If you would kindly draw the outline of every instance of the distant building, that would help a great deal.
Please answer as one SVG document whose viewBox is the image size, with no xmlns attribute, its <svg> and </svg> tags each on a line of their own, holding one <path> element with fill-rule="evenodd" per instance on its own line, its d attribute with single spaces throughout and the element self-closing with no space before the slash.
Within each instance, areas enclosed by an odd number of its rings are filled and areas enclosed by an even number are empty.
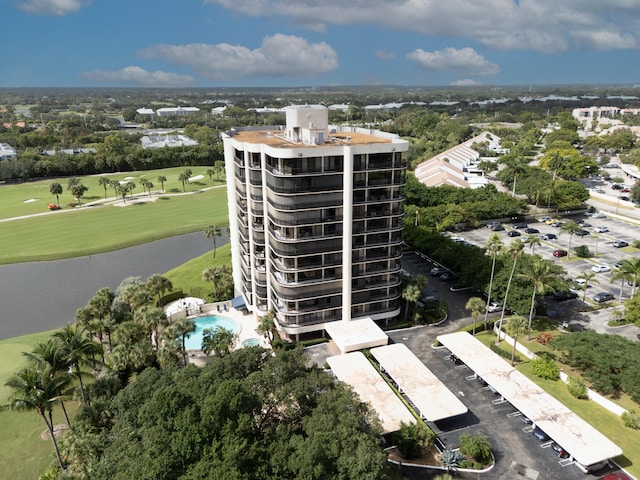
<svg viewBox="0 0 640 480">
<path fill-rule="evenodd" d="M 224 112 L 228 107 L 226 106 L 221 106 L 219 107 L 214 107 L 211 109 L 211 113 L 214 115 L 222 115 Z"/>
<path fill-rule="evenodd" d="M 45 150 L 41 153 L 45 156 L 52 156 L 60 154 L 72 155 L 85 154 L 90 153 L 95 155 L 98 151 L 94 148 L 73 148 L 71 149 L 63 149 Z"/>
<path fill-rule="evenodd" d="M 479 152 L 472 147 L 473 143 L 484 144 L 486 148 L 500 154 L 507 153 L 500 145 L 501 138 L 488 132 L 483 133 L 463 143 L 433 157 L 417 166 L 415 170 L 415 176 L 422 183 L 431 187 L 443 185 L 448 185 L 463 188 L 479 188 L 487 185 L 488 181 L 477 165 L 482 160 Z"/>
<path fill-rule="evenodd" d="M 190 137 L 183 135 L 146 135 L 141 138 L 141 144 L 143 149 L 155 149 L 169 147 L 196 146 L 199 142 L 190 138 Z"/>
<path fill-rule="evenodd" d="M 0 160 L 4 160 L 13 159 L 17 157 L 17 153 L 16 150 L 6 143 L 0 143 Z"/>
<path fill-rule="evenodd" d="M 171 107 L 161 108 L 156 110 L 156 114 L 159 116 L 186 116 L 195 114 L 201 110 L 196 107 L 184 107 L 178 106 L 180 107 Z"/>
<path fill-rule="evenodd" d="M 154 115 L 155 113 L 156 112 L 152 109 L 146 108 L 140 108 L 135 111 L 140 115 Z"/>
</svg>

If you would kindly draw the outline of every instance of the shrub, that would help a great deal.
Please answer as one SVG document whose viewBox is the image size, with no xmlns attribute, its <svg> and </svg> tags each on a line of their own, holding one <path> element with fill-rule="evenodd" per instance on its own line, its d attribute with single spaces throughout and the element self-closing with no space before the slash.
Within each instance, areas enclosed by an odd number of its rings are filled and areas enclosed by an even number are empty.
<svg viewBox="0 0 640 480">
<path fill-rule="evenodd" d="M 631 410 L 631 411 L 623 413 L 621 417 L 625 427 L 638 430 L 640 427 L 640 416 L 635 410 Z"/>
<path fill-rule="evenodd" d="M 589 258 L 593 256 L 588 247 L 589 246 L 583 245 L 582 245 L 575 247 L 574 250 L 577 256 L 581 258 Z"/>
<path fill-rule="evenodd" d="M 484 464 L 488 463 L 491 460 L 492 446 L 488 439 L 484 435 L 478 434 L 474 435 L 468 434 L 462 434 L 459 436 L 460 452 L 469 457 L 473 458 L 478 462 Z"/>
<path fill-rule="evenodd" d="M 552 380 L 557 380 L 559 377 L 560 369 L 553 359 L 546 357 L 543 357 L 535 359 L 531 362 L 531 368 L 532 374 L 540 378 Z"/>
<path fill-rule="evenodd" d="M 536 341 L 541 344 L 543 345 L 547 345 L 552 339 L 553 341 L 553 335 L 547 332 L 543 332 L 536 337 Z"/>
<path fill-rule="evenodd" d="M 640 249 L 640 240 L 634 240 L 632 243 L 632 247 L 635 248 Z"/>
<path fill-rule="evenodd" d="M 415 423 L 407 424 L 401 421 L 401 427 L 399 431 L 394 434 L 394 442 L 402 457 L 406 459 L 414 459 L 420 457 L 425 449 L 430 445 L 434 438 L 434 436 L 431 431 L 427 429 L 424 425 Z"/>
<path fill-rule="evenodd" d="M 577 377 L 571 376 L 568 382 L 568 390 L 572 396 L 578 399 L 588 399 L 587 388 L 584 382 L 581 378 Z"/>
<path fill-rule="evenodd" d="M 162 307 L 165 305 L 181 298 L 185 296 L 182 290 L 176 290 L 178 291 L 171 292 L 164 296 L 160 298 L 160 299 L 157 306 Z"/>
</svg>

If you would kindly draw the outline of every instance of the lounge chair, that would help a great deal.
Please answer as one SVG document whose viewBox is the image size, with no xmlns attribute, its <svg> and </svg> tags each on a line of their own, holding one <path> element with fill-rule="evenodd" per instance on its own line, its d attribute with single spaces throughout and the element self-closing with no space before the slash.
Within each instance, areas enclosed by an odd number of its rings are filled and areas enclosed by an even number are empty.
<svg viewBox="0 0 640 480">
<path fill-rule="evenodd" d="M 228 312 L 228 309 L 227 304 L 224 304 L 223 307 L 225 312 Z"/>
</svg>

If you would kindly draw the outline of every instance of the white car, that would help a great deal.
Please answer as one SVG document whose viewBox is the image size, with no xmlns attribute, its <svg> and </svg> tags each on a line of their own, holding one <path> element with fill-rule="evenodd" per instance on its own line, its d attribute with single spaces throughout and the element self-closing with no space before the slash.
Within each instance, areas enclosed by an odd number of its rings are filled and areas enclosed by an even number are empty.
<svg viewBox="0 0 640 480">
<path fill-rule="evenodd" d="M 605 214 L 601 212 L 597 212 L 592 215 L 592 218 L 597 219 L 607 218 Z"/>
<path fill-rule="evenodd" d="M 596 233 L 604 233 L 609 231 L 608 227 L 604 226 L 599 226 L 593 229 L 595 230 L 592 230 Z"/>
<path fill-rule="evenodd" d="M 503 310 L 502 309 L 502 306 L 500 302 L 494 300 L 490 302 L 487 308 L 487 310 L 490 314 L 491 313 Z"/>
<path fill-rule="evenodd" d="M 603 265 L 594 265 L 591 269 L 592 271 L 596 273 L 607 272 L 611 270 L 610 266 L 605 264 L 601 264 Z"/>
</svg>

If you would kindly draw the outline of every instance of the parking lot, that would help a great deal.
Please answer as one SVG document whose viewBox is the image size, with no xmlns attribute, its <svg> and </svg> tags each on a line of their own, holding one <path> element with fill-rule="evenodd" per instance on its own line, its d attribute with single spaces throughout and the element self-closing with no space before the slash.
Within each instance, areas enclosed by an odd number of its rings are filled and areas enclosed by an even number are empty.
<svg viewBox="0 0 640 480">
<path fill-rule="evenodd" d="M 588 478 L 597 478 L 607 470 L 598 471 L 596 475 L 586 475 L 574 465 L 562 459 L 550 448 L 552 442 L 541 442 L 531 433 L 532 426 L 523 422 L 520 413 L 511 405 L 480 382 L 469 368 L 463 365 L 455 365 L 449 358 L 450 352 L 444 348 L 436 349 L 431 347 L 432 340 L 440 333 L 436 327 L 424 327 L 411 332 L 403 331 L 391 332 L 390 337 L 397 343 L 405 343 L 413 352 L 469 409 L 468 414 L 430 426 L 447 446 L 454 448 L 458 446 L 458 438 L 461 433 L 485 435 L 493 446 L 497 465 L 489 472 L 481 476 L 488 480 L 511 480 L 520 478 L 536 480 L 576 480 Z M 478 478 L 474 476 L 468 477 L 456 475 L 461 478 Z"/>
</svg>

